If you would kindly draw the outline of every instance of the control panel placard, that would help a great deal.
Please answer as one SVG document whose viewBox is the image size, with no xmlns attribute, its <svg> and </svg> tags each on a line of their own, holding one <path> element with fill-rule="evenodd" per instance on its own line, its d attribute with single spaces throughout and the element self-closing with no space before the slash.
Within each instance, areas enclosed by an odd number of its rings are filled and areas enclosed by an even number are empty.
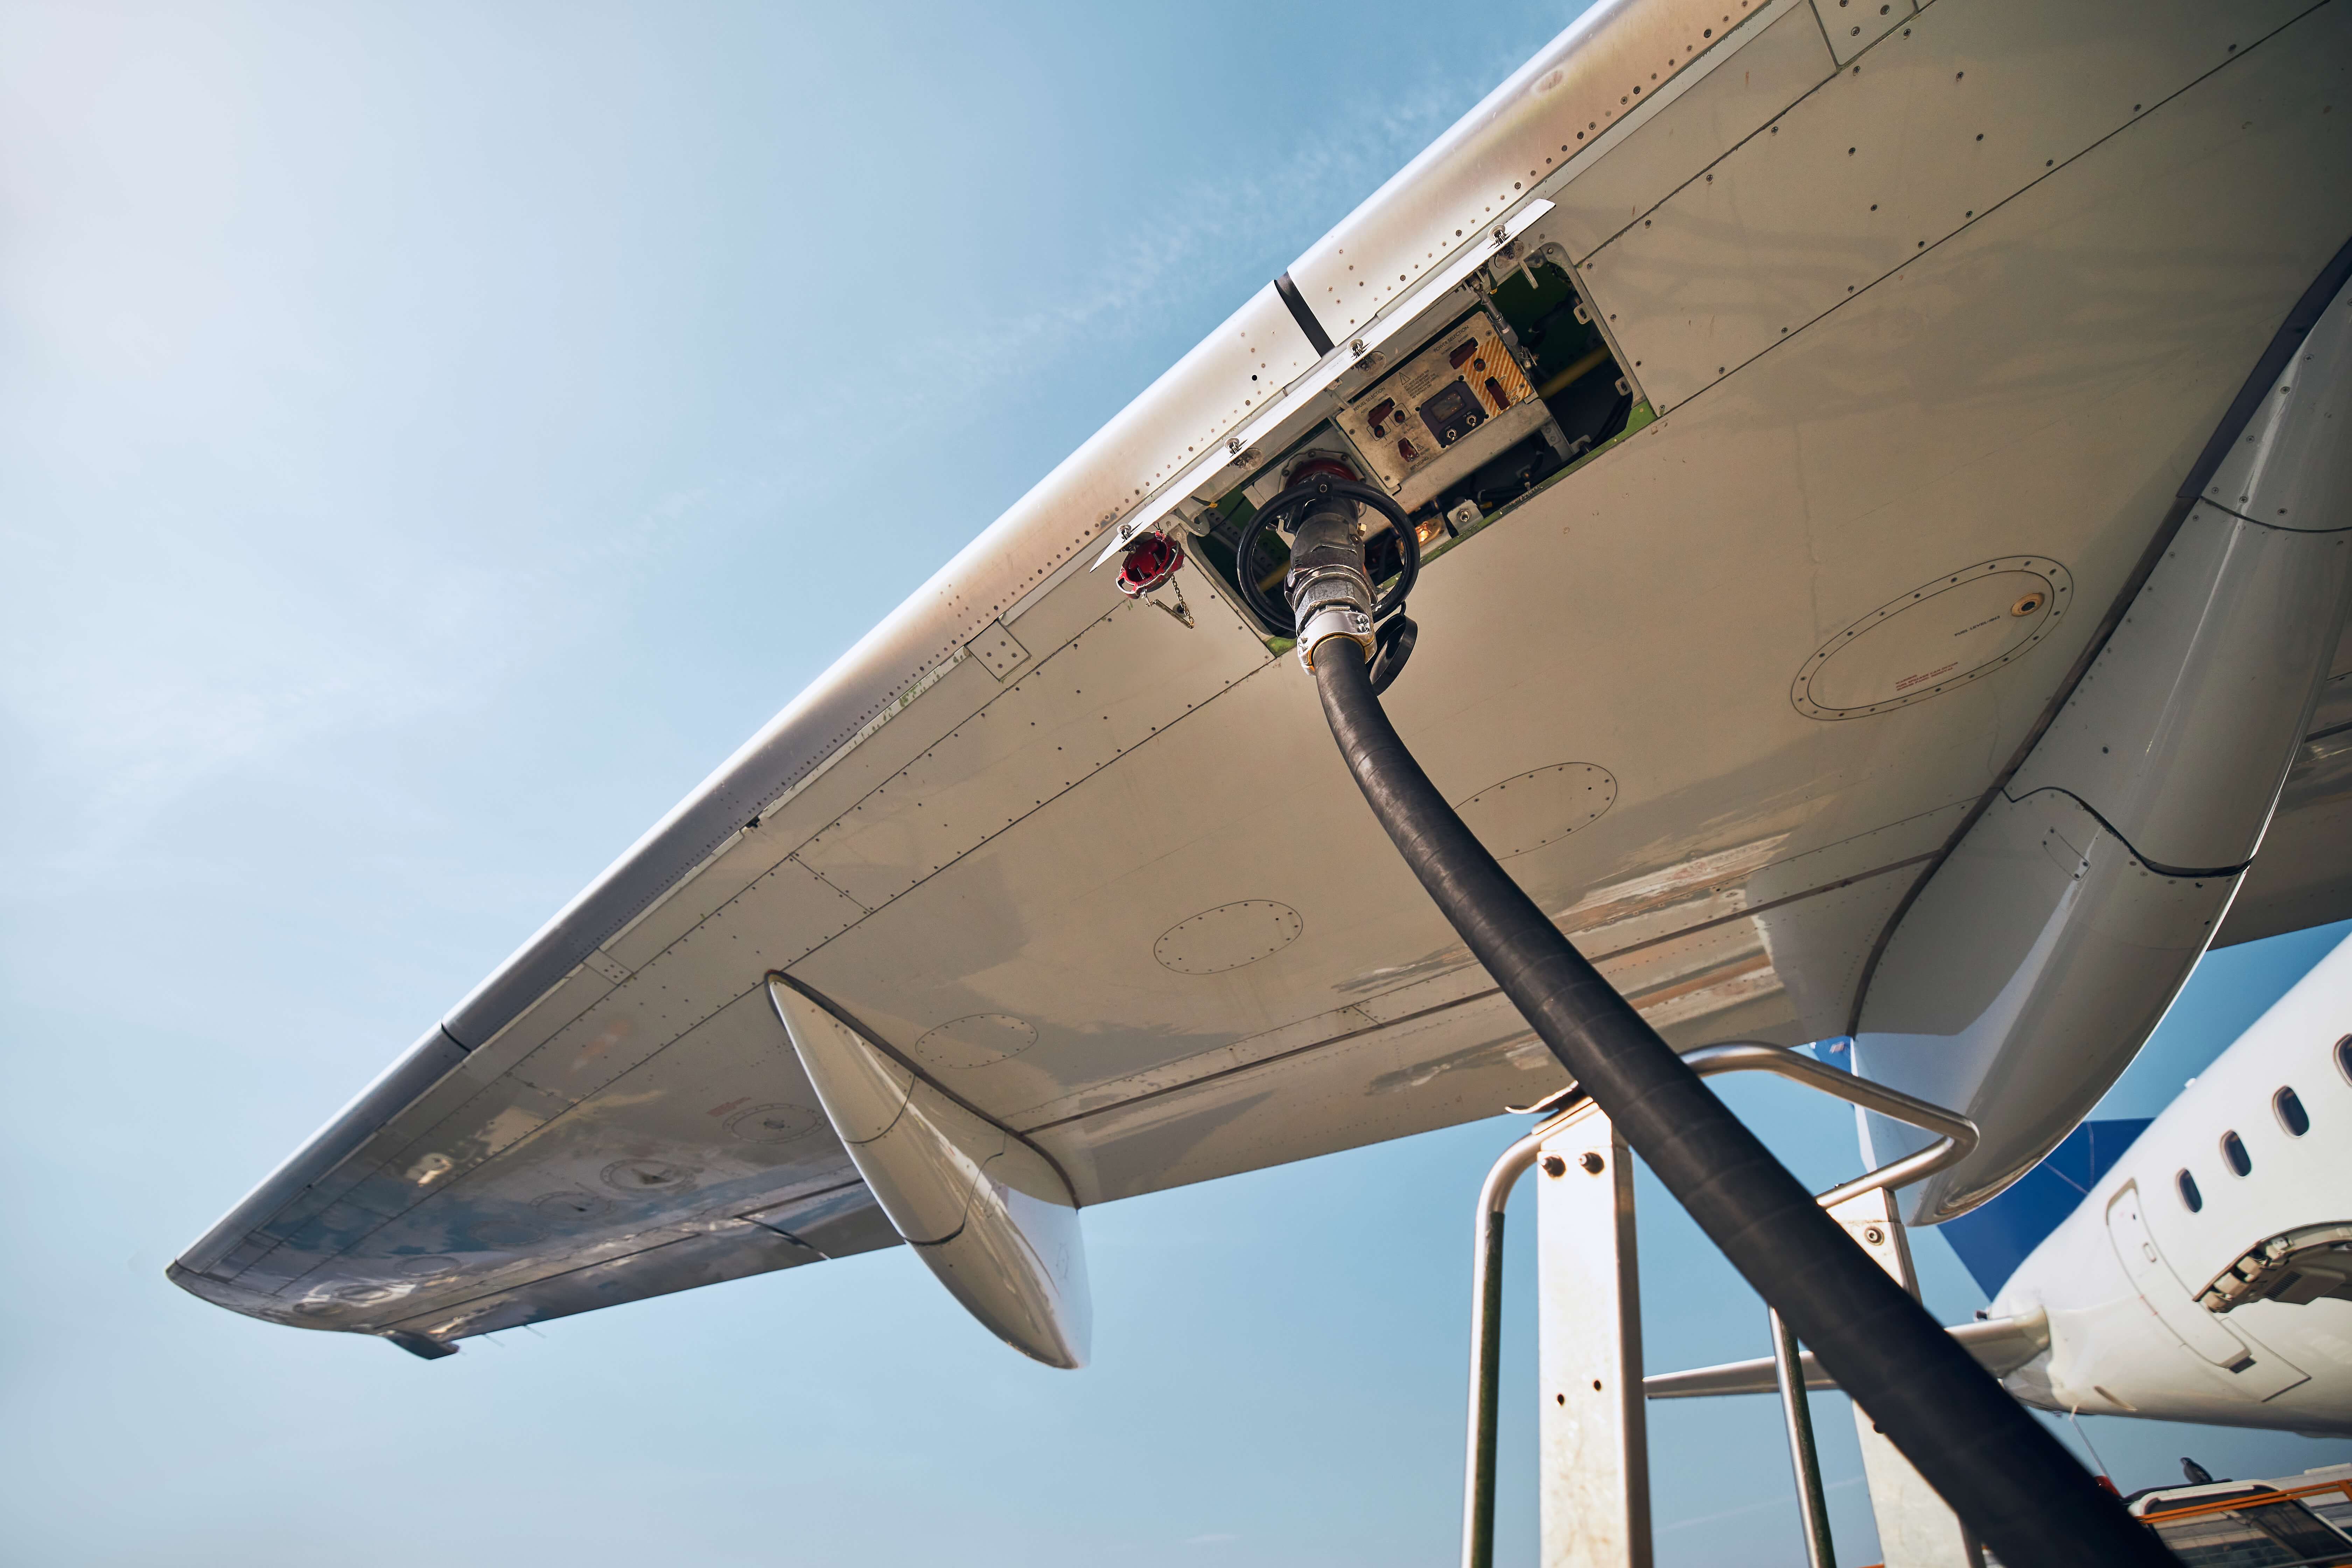
<svg viewBox="0 0 2352 1568">
<path fill-rule="evenodd" d="M 1336 419 L 1391 493 L 1489 421 L 1535 396 L 1535 391 L 1492 316 L 1482 308 L 1472 312 L 1354 399 Z"/>
</svg>

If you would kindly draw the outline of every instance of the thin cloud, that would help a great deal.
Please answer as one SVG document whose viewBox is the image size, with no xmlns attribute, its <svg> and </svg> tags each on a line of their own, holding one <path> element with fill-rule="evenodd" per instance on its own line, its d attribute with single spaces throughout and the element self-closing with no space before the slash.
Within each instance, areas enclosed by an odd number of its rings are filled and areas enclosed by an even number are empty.
<svg viewBox="0 0 2352 1568">
<path fill-rule="evenodd" d="M 0 717 L 27 742 L 18 764 L 81 779 L 82 820 L 51 835 L 40 852 L 47 871 L 86 874 L 122 853 L 174 802 L 199 788 L 360 731 L 415 725 L 482 707 L 505 685 L 616 608 L 636 563 L 667 558 L 712 514 L 762 515 L 785 496 L 820 492 L 916 427 L 934 433 L 974 421 L 994 395 L 1043 384 L 1080 354 L 1239 305 L 1276 258 L 1304 245 L 1431 141 L 1494 78 L 1462 74 L 1381 97 L 1352 96 L 1319 132 L 1235 177 L 1199 181 L 1156 204 L 1150 220 L 1104 240 L 1081 271 L 1088 286 L 1037 309 L 992 317 L 975 312 L 944 335 L 906 344 L 856 381 L 827 383 L 828 428 L 857 435 L 761 470 L 700 476 L 633 518 L 590 520 L 565 551 L 497 565 L 437 557 L 380 529 L 355 563 L 372 581 L 324 601 L 300 566 L 278 563 L 257 543 L 247 560 L 221 559 L 221 538 L 183 534 L 168 517 L 119 522 L 104 535 L 0 529 L 21 578 L 106 586 L 96 603 L 16 616 L 16 652 L 0 676 Z"/>
<path fill-rule="evenodd" d="M 1798 1506 L 1794 1495 L 1784 1498 L 1777 1498 L 1657 1526 L 1654 1533 L 1664 1534 L 1767 1511 L 1792 1510 Z M 1838 1491 L 1864 1484 L 1866 1478 L 1856 1476 L 1828 1483 L 1823 1488 L 1824 1492 Z"/>
<path fill-rule="evenodd" d="M 1039 381 L 1062 370 L 1071 355 L 1154 331 L 1170 317 L 1238 308 L 1282 263 L 1249 271 L 1251 259 L 1286 256 L 1310 242 L 1443 132 L 1488 81 L 1462 79 L 1429 82 L 1375 106 L 1357 99 L 1315 139 L 1292 142 L 1286 151 L 1235 178 L 1195 182 L 1160 203 L 1158 217 L 1108 242 L 1085 269 L 1090 286 L 1052 304 L 1015 314 L 970 319 L 945 333 L 902 348 L 887 376 L 873 378 L 851 400 L 866 406 L 842 423 L 867 434 L 855 447 L 863 455 L 897 442 L 908 424 L 930 426 L 989 400 L 981 394 Z M 840 450 L 835 448 L 826 466 L 838 468 Z"/>
</svg>

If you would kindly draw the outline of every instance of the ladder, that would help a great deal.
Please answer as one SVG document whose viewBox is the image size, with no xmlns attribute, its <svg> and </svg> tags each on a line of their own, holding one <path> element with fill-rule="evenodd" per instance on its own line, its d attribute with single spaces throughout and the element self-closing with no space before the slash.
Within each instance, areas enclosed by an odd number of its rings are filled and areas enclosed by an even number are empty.
<svg viewBox="0 0 2352 1568">
<path fill-rule="evenodd" d="M 1527 1171 L 1540 1168 L 1538 1226 L 1540 1561 L 1544 1568 L 1650 1568 L 1653 1561 L 1633 1169 L 1626 1144 L 1600 1109 L 1573 1087 L 1530 1109 L 1544 1120 L 1504 1152 L 1483 1183 L 1476 1205 L 1463 1568 L 1493 1568 L 1504 1224 L 1511 1192 Z M 1952 1165 L 1974 1149 L 1979 1132 L 1969 1119 L 1834 1068 L 1799 1051 L 1759 1042 L 1729 1042 L 1686 1052 L 1682 1059 L 1702 1076 L 1762 1070 L 1937 1134 L 1937 1142 L 1819 1194 L 1818 1201 L 1890 1275 L 1916 1295 L 1907 1244 L 1889 1197 L 1891 1189 Z M 1983 1556 L 1956 1518 L 1856 1406 L 1855 1415 L 1887 1568 L 1975 1568 Z M 1798 1342 L 1773 1311 L 1769 1325 L 1811 1568 L 1835 1568 Z"/>
</svg>

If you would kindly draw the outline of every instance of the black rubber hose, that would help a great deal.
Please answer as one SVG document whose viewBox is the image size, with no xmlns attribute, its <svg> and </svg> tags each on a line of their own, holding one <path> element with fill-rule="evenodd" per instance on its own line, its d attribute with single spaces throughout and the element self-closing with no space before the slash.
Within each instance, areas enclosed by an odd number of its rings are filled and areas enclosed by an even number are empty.
<svg viewBox="0 0 2352 1568">
<path fill-rule="evenodd" d="M 1372 810 L 1417 878 L 1501 989 L 1711 1239 L 1803 1341 L 1831 1375 L 2009 1568 L 2177 1568 L 2177 1561 L 1860 1247 L 1553 925 L 1454 814 L 1401 741 L 1373 693 L 1360 649 L 1342 638 L 1327 641 L 1314 669 L 1326 714 L 1341 752 Z"/>
</svg>

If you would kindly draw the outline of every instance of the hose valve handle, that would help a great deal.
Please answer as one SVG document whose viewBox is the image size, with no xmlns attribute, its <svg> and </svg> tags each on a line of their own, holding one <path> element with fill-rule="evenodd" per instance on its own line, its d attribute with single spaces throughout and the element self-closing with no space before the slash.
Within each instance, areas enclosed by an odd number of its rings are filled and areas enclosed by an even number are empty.
<svg viewBox="0 0 2352 1568">
<path fill-rule="evenodd" d="M 1393 643 L 1386 668 L 1391 679 L 1411 644 L 1411 623 L 1400 614 L 1419 574 L 1420 545 L 1409 515 L 1387 492 L 1360 481 L 1318 471 L 1267 500 L 1244 526 L 1234 546 L 1234 584 L 1243 604 L 1270 636 L 1295 637 L 1301 664 L 1312 673 L 1318 647 L 1337 637 L 1356 642 L 1368 663 L 1381 652 L 1382 637 Z M 1364 521 L 1368 510 L 1386 517 L 1398 542 L 1401 562 L 1394 577 L 1376 592 L 1370 574 Z M 1255 546 L 1271 528 L 1292 537 L 1283 604 L 1270 597 L 1271 579 L 1261 581 Z"/>
</svg>

